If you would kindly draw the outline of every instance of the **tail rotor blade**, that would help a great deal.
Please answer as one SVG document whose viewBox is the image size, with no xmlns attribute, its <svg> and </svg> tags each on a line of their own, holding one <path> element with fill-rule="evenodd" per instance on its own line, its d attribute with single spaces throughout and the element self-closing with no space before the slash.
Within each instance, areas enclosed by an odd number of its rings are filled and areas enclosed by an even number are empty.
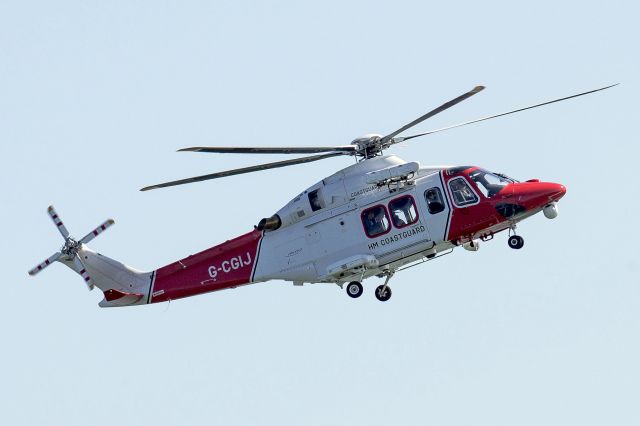
<svg viewBox="0 0 640 426">
<path fill-rule="evenodd" d="M 48 211 L 48 213 L 54 223 L 65 240 L 69 237 L 69 233 L 53 206 L 49 206 Z"/>
<path fill-rule="evenodd" d="M 45 268 L 47 267 L 59 259 L 62 255 L 59 251 L 44 261 L 29 271 L 29 275 L 33 276 L 37 274 Z"/>
<path fill-rule="evenodd" d="M 88 287 L 89 290 L 93 290 L 94 286 L 94 285 L 90 277 L 81 261 L 79 260 L 77 256 L 74 256 L 73 261 L 74 264 L 77 269 L 79 274 L 81 275 L 85 282 Z"/>
<path fill-rule="evenodd" d="M 99 226 L 86 235 L 81 239 L 78 242 L 81 244 L 86 244 L 92 240 L 101 233 L 103 232 L 109 227 L 115 223 L 114 219 L 109 219 L 103 223 Z"/>
</svg>

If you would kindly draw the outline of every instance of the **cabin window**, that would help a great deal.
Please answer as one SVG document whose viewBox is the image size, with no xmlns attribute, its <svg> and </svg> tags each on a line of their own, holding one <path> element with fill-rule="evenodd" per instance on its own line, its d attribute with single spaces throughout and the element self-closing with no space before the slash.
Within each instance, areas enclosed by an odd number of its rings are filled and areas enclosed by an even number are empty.
<svg viewBox="0 0 640 426">
<path fill-rule="evenodd" d="M 320 189 L 318 189 L 308 193 L 308 197 L 311 208 L 314 212 L 319 210 L 325 207 L 323 201 L 320 196 Z"/>
<path fill-rule="evenodd" d="M 477 203 L 479 200 L 477 195 L 473 191 L 467 182 L 463 177 L 457 177 L 448 181 L 449 188 L 451 192 L 453 200 L 456 206 L 460 207 L 469 205 Z"/>
<path fill-rule="evenodd" d="M 413 197 L 408 195 L 406 196 L 400 197 L 393 200 L 388 204 L 389 210 L 393 224 L 397 228 L 401 228 L 415 223 L 418 219 L 417 211 Z"/>
<path fill-rule="evenodd" d="M 363 211 L 361 215 L 362 222 L 367 236 L 371 238 L 381 235 L 389 231 L 390 227 L 390 222 L 385 207 L 380 205 L 369 208 Z"/>
<path fill-rule="evenodd" d="M 436 214 L 442 212 L 445 208 L 444 201 L 439 187 L 435 187 L 429 189 L 425 191 L 424 196 L 427 203 L 428 210 L 430 214 Z"/>
</svg>

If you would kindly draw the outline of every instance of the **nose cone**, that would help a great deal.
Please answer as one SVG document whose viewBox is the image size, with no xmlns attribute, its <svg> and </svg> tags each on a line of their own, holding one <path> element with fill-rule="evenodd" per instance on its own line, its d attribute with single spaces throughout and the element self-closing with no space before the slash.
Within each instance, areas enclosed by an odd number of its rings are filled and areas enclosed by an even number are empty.
<svg viewBox="0 0 640 426">
<path fill-rule="evenodd" d="M 537 208 L 543 207 L 553 202 L 556 202 L 562 198 L 566 193 L 566 187 L 560 184 L 547 182 L 526 182 L 515 184 L 514 193 L 519 204 L 523 205 L 527 210 Z"/>
<path fill-rule="evenodd" d="M 548 196 L 550 200 L 555 201 L 559 201 L 566 193 L 566 188 L 564 185 L 555 183 L 547 183 Z"/>
</svg>

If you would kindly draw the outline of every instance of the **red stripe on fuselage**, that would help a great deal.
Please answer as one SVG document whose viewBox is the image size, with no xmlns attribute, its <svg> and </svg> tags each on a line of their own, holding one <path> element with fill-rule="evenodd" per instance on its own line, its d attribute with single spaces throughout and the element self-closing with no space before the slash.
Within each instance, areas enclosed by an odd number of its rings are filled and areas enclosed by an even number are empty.
<svg viewBox="0 0 640 426">
<path fill-rule="evenodd" d="M 154 281 L 150 303 L 161 302 L 224 289 L 250 283 L 252 271 L 257 260 L 258 245 L 262 237 L 262 231 L 255 230 L 234 239 L 158 269 Z"/>
<path fill-rule="evenodd" d="M 452 202 L 452 209 L 449 232 L 446 240 L 459 243 L 468 241 L 479 236 L 493 234 L 509 228 L 513 222 L 523 219 L 521 213 L 536 213 L 550 203 L 558 201 L 566 192 L 566 188 L 560 184 L 535 180 L 524 182 L 513 182 L 506 185 L 496 193 L 490 197 L 485 196 L 468 174 L 478 168 L 471 167 L 463 171 L 451 174 L 446 171 L 441 172 L 445 182 L 445 189 L 447 196 Z M 478 202 L 467 206 L 458 207 L 454 204 L 449 181 L 462 177 L 478 197 Z"/>
</svg>

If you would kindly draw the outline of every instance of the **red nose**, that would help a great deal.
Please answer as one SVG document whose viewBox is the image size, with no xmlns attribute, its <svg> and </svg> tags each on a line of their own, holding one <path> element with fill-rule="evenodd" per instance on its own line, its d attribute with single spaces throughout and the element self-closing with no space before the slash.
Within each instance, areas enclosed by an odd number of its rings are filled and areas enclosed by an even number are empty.
<svg viewBox="0 0 640 426">
<path fill-rule="evenodd" d="M 514 193 L 519 203 L 529 209 L 540 207 L 543 207 L 548 204 L 560 200 L 566 193 L 566 188 L 561 184 L 546 182 L 532 182 L 517 183 L 514 187 Z"/>
<path fill-rule="evenodd" d="M 564 185 L 553 183 L 547 183 L 548 188 L 549 192 L 549 198 L 554 201 L 557 201 L 561 199 L 566 193 L 566 188 Z"/>
</svg>

